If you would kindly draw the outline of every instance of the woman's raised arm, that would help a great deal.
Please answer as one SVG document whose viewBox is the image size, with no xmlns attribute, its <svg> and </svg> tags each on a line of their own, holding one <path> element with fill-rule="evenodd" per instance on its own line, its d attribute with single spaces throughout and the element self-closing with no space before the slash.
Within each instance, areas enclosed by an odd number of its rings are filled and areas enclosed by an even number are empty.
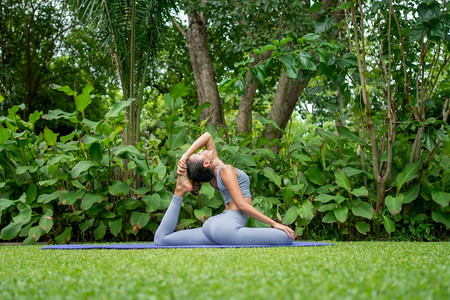
<svg viewBox="0 0 450 300">
<path fill-rule="evenodd" d="M 212 137 L 210 133 L 206 132 L 198 138 L 189 148 L 183 155 L 181 159 L 181 160 L 186 161 L 190 156 L 203 147 L 206 147 L 207 150 L 209 150 L 213 151 L 215 157 L 216 155 L 217 157 L 217 151 Z"/>
</svg>

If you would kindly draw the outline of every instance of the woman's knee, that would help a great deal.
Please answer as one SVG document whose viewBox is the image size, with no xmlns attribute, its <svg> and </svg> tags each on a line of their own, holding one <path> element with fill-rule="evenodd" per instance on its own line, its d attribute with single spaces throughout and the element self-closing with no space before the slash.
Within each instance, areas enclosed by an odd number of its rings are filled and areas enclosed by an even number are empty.
<svg viewBox="0 0 450 300">
<path fill-rule="evenodd" d="M 164 243 L 164 236 L 163 236 L 157 232 L 156 231 L 154 238 L 154 244 L 157 246 L 162 246 L 166 245 Z"/>
</svg>

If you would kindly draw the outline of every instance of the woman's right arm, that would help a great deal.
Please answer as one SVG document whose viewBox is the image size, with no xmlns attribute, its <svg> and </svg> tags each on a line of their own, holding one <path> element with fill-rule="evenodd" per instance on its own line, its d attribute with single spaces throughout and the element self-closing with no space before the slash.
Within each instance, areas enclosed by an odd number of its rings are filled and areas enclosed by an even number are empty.
<svg viewBox="0 0 450 300">
<path fill-rule="evenodd" d="M 217 151 L 212 137 L 210 133 L 206 132 L 198 138 L 189 148 L 183 155 L 181 159 L 181 160 L 186 161 L 190 156 L 203 147 L 206 147 L 207 150 L 212 150 L 214 153 L 216 157 L 217 155 Z"/>
</svg>

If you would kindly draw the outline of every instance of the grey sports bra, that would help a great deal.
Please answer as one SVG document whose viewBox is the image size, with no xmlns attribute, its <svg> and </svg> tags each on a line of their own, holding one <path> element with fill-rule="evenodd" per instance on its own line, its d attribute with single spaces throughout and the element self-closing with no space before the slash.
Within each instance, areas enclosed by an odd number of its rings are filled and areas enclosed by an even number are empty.
<svg viewBox="0 0 450 300">
<path fill-rule="evenodd" d="M 238 172 L 237 180 L 242 193 L 244 198 L 251 197 L 250 186 L 250 180 L 247 174 L 243 171 L 239 169 L 235 168 Z M 220 165 L 217 171 L 217 184 L 218 188 L 217 189 L 221 194 L 224 200 L 225 205 L 226 204 L 232 201 L 234 201 L 233 200 L 226 186 L 222 180 L 220 174 L 220 169 L 221 169 L 223 165 Z"/>
</svg>

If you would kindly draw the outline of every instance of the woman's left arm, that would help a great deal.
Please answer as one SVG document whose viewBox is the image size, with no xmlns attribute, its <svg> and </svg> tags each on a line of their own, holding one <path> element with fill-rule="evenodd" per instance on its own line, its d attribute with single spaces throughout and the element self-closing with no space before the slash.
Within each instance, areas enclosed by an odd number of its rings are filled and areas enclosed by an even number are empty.
<svg viewBox="0 0 450 300">
<path fill-rule="evenodd" d="M 279 223 L 273 220 L 262 213 L 252 206 L 253 205 L 245 201 L 239 186 L 239 184 L 233 167 L 229 165 L 226 165 L 221 168 L 220 176 L 225 185 L 230 193 L 230 194 L 238 209 L 242 211 L 251 217 L 267 224 L 277 229 L 285 231 L 287 235 L 293 239 L 295 239 L 294 235 L 294 231 L 289 227 Z"/>
<path fill-rule="evenodd" d="M 201 148 L 204 147 L 208 150 L 209 150 L 213 151 L 215 156 L 217 156 L 217 152 L 214 141 L 210 133 L 206 132 L 198 138 L 197 139 L 182 156 L 181 160 L 185 162 L 191 155 Z"/>
</svg>

